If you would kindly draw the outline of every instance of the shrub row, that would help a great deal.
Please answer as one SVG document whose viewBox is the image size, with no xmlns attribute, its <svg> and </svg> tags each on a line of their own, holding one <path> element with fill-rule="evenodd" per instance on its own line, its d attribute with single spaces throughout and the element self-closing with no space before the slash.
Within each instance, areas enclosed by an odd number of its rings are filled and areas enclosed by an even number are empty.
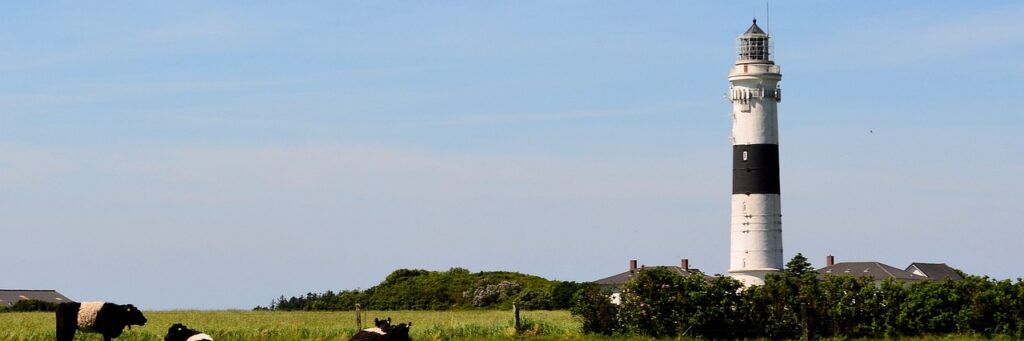
<svg viewBox="0 0 1024 341">
<path fill-rule="evenodd" d="M 304 296 L 281 297 L 272 301 L 269 307 L 255 307 L 256 310 L 352 310 L 358 303 L 363 309 L 380 310 L 438 310 L 483 308 L 492 309 L 506 309 L 517 303 L 522 309 L 545 310 L 569 309 L 575 291 L 593 284 L 547 280 L 540 277 L 511 272 L 482 272 L 472 273 L 462 268 L 453 268 L 447 271 L 400 269 L 393 272 L 380 284 L 365 290 L 346 290 L 338 292 L 308 293 Z"/>
<path fill-rule="evenodd" d="M 999 280 L 967 275 L 963 281 L 925 281 L 908 285 L 890 280 L 877 283 L 867 277 L 831 276 L 821 279 L 803 256 L 798 254 L 786 267 L 785 271 L 767 276 L 765 285 L 745 288 L 735 279 L 718 276 L 709 281 L 701 273 L 684 276 L 663 269 L 649 269 L 640 272 L 622 288 L 621 306 L 610 304 L 607 293 L 597 288 L 586 289 L 575 295 L 572 313 L 582 320 L 585 333 L 636 334 L 658 337 L 693 336 L 716 338 L 786 338 L 865 337 L 873 338 L 961 333 L 1024 338 L 1024 281 Z"/>
<path fill-rule="evenodd" d="M 7 312 L 24 312 L 47 311 L 56 311 L 57 304 L 33 299 L 29 299 L 27 300 L 20 300 L 8 307 L 0 307 L 0 313 Z"/>
</svg>

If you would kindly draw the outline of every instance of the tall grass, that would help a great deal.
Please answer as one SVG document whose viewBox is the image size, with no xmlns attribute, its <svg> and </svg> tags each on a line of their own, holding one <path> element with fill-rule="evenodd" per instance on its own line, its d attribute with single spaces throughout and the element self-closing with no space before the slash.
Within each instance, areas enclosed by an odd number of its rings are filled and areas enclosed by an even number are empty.
<svg viewBox="0 0 1024 341">
<path fill-rule="evenodd" d="M 324 341 L 346 340 L 357 331 L 353 312 L 282 312 L 260 311 L 154 311 L 145 313 L 150 322 L 144 327 L 134 327 L 116 341 L 161 341 L 170 325 L 179 322 L 212 335 L 217 341 L 303 340 Z M 364 327 L 372 327 L 374 317 L 392 317 L 393 323 L 412 322 L 411 336 L 415 341 L 434 340 L 584 340 L 630 341 L 651 339 L 638 336 L 616 336 L 581 335 L 579 322 L 574 320 L 567 311 L 523 311 L 521 329 L 517 332 L 513 325 L 511 311 L 363 311 Z M 55 339 L 55 323 L 53 313 L 0 313 L 0 341 L 51 341 Z M 984 338 L 961 335 L 915 337 L 902 340 L 925 341 L 957 341 L 980 340 Z M 77 333 L 75 341 L 99 341 L 103 339 L 97 334 Z M 1010 340 L 1003 336 L 994 340 Z"/>
<path fill-rule="evenodd" d="M 323 341 L 346 340 L 357 331 L 354 312 L 281 312 L 259 311 L 160 311 L 145 313 L 149 321 L 146 326 L 126 330 L 118 340 L 131 341 L 148 341 L 161 340 L 171 324 L 180 322 L 211 335 L 218 341 L 269 340 L 306 340 Z M 566 311 L 522 311 L 523 322 L 520 333 L 516 331 L 511 320 L 511 311 L 391 311 L 385 312 L 363 311 L 364 327 L 372 327 L 374 317 L 391 317 L 394 323 L 413 322 L 410 334 L 414 340 L 495 340 L 527 338 L 534 339 L 579 339 L 583 337 L 580 333 L 578 323 Z M 55 340 L 55 323 L 53 313 L 0 313 L 0 340 L 32 341 Z M 78 333 L 75 340 L 103 340 L 98 334 Z"/>
</svg>

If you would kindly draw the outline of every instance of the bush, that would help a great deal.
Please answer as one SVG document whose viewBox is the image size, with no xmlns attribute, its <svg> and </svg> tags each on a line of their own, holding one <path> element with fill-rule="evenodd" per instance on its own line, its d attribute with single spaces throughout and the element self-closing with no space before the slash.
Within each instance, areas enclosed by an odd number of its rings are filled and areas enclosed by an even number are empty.
<svg viewBox="0 0 1024 341">
<path fill-rule="evenodd" d="M 612 303 L 610 299 L 611 292 L 606 290 L 601 289 L 595 285 L 590 285 L 579 290 L 573 295 L 571 311 L 569 312 L 582 322 L 582 329 L 584 333 L 594 333 L 610 335 L 619 330 L 617 318 L 618 312 L 618 306 Z"/>
<path fill-rule="evenodd" d="M 517 296 L 521 289 L 521 287 L 518 283 L 509 281 L 504 281 L 494 284 L 489 284 L 485 281 L 481 280 L 472 291 L 468 290 L 463 293 L 463 297 L 471 302 L 471 304 L 477 307 L 491 306 L 501 302 L 508 301 L 509 298 Z"/>
<path fill-rule="evenodd" d="M 692 281 L 687 281 L 677 273 L 663 268 L 650 268 L 637 272 L 636 276 L 625 284 L 622 289 L 618 318 L 620 325 L 628 332 L 656 337 L 661 337 L 678 335 L 687 329 L 686 316 L 691 305 L 688 299 L 691 292 L 701 291 L 694 286 Z"/>
<path fill-rule="evenodd" d="M 447 271 L 435 271 L 408 269 L 399 269 L 388 275 L 380 284 L 365 290 L 347 290 L 336 293 L 329 291 L 322 293 L 311 293 L 301 296 L 287 298 L 282 296 L 271 303 L 270 310 L 352 310 L 357 302 L 363 309 L 382 310 L 444 310 L 464 308 L 510 308 L 513 303 L 520 301 L 526 309 L 565 309 L 569 307 L 568 299 L 563 299 L 561 305 L 551 299 L 554 289 L 572 285 L 544 279 L 540 277 L 511 272 L 485 272 L 471 273 L 463 268 L 452 268 Z"/>
</svg>

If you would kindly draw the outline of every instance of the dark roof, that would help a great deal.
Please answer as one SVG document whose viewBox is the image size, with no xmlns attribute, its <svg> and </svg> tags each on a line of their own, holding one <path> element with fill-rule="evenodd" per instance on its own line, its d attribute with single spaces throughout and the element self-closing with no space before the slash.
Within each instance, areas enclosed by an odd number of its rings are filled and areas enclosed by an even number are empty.
<svg viewBox="0 0 1024 341">
<path fill-rule="evenodd" d="M 72 300 L 54 290 L 20 290 L 0 289 L 0 306 L 10 306 L 20 300 L 31 299 L 54 303 L 67 302 L 71 302 Z"/>
<path fill-rule="evenodd" d="M 890 278 L 903 281 L 909 281 L 926 280 L 928 277 L 919 276 L 903 270 L 878 262 L 842 262 L 817 270 L 820 279 L 830 275 L 866 276 L 870 277 L 874 280 L 882 280 Z"/>
<path fill-rule="evenodd" d="M 615 275 L 594 281 L 593 283 L 604 286 L 611 286 L 618 287 L 625 283 L 636 275 L 634 271 L 627 271 Z M 637 271 L 642 271 L 645 269 L 649 269 L 654 268 L 671 270 L 683 276 L 695 273 L 699 273 L 704 274 L 698 269 L 691 268 L 686 270 L 678 266 L 653 266 L 651 267 L 645 267 L 637 269 Z M 713 277 L 705 275 L 705 278 L 711 278 Z"/>
<path fill-rule="evenodd" d="M 748 29 L 743 35 L 766 35 L 765 31 L 762 30 L 756 23 L 756 19 L 754 19 L 752 24 Z"/>
<path fill-rule="evenodd" d="M 924 276 L 930 279 L 939 280 L 950 279 L 956 281 L 962 280 L 964 278 L 953 268 L 944 263 L 913 263 L 905 270 L 908 272 Z"/>
</svg>

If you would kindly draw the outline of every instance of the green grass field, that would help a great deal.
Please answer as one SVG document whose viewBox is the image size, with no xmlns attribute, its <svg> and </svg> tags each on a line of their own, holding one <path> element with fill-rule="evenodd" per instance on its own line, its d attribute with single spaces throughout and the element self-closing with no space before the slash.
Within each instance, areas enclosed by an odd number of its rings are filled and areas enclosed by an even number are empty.
<svg viewBox="0 0 1024 341">
<path fill-rule="evenodd" d="M 268 340 L 347 340 L 356 330 L 354 312 L 279 312 L 257 311 L 157 311 L 145 313 L 149 321 L 145 327 L 134 327 L 116 340 L 137 341 L 162 340 L 167 329 L 172 323 L 180 322 L 209 334 L 219 341 Z M 385 312 L 363 311 L 364 327 L 372 327 L 374 317 L 392 317 L 393 323 L 414 322 L 410 334 L 414 340 L 494 340 L 527 338 L 532 340 L 589 339 L 580 334 L 578 323 L 565 311 L 525 311 L 520 314 L 526 328 L 517 335 L 512 325 L 512 315 L 510 311 L 393 311 Z M 51 341 L 55 339 L 54 315 L 50 313 L 0 313 L 0 340 Z M 96 334 L 78 333 L 75 340 L 103 340 Z"/>
<path fill-rule="evenodd" d="M 145 327 L 134 327 L 116 340 L 131 341 L 160 341 L 171 324 L 180 322 L 209 334 L 219 341 L 280 340 L 347 340 L 356 330 L 353 312 L 280 312 L 258 311 L 156 311 L 145 313 L 149 321 Z M 525 311 L 520 313 L 526 329 L 517 334 L 512 326 L 511 311 L 415 311 L 363 312 L 364 327 L 372 327 L 374 317 L 392 317 L 393 323 L 414 322 L 410 335 L 415 340 L 649 340 L 641 337 L 606 337 L 582 335 L 579 329 L 580 325 L 567 311 Z M 55 339 L 54 313 L 0 313 L 0 341 L 51 341 Z M 979 339 L 965 336 L 950 335 L 945 336 L 910 338 L 915 341 L 934 340 L 960 341 Z M 75 340 L 103 340 L 98 334 L 78 333 Z"/>
</svg>

